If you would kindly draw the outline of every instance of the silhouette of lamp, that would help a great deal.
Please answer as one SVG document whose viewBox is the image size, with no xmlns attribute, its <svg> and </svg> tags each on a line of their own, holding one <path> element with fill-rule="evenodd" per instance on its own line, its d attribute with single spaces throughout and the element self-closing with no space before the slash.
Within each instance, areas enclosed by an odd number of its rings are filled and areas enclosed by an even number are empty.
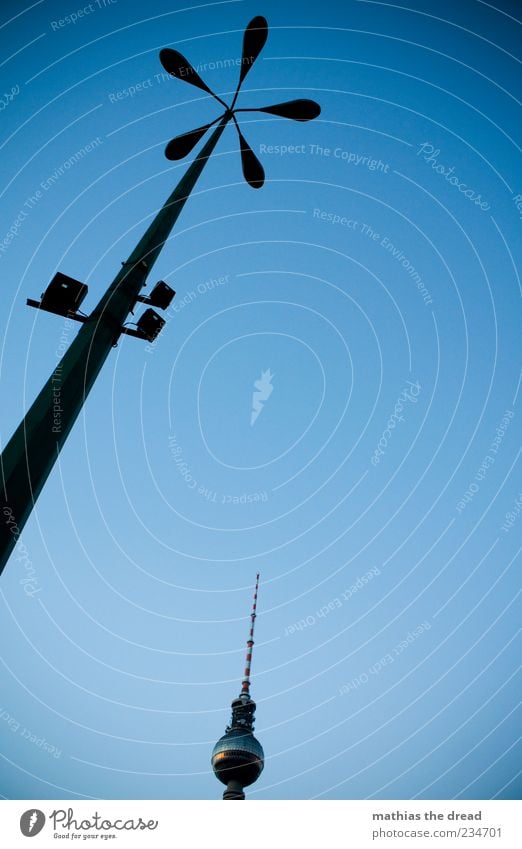
<svg viewBox="0 0 522 849">
<path fill-rule="evenodd" d="M 235 108 L 242 83 L 266 42 L 268 27 L 265 17 L 257 16 L 248 25 L 244 34 L 242 59 L 238 85 L 230 107 L 210 89 L 190 64 L 178 51 L 168 48 L 161 50 L 160 59 L 168 73 L 205 91 L 224 107 L 224 112 L 212 122 L 173 138 L 167 145 L 165 153 L 169 160 L 178 160 L 189 154 L 210 128 L 218 125 L 158 213 L 89 316 L 77 309 L 87 293 L 87 287 L 79 281 L 58 272 L 40 301 L 28 300 L 30 306 L 67 317 L 82 323 L 81 328 L 4 448 L 0 457 L 0 569 L 1 573 L 67 438 L 105 361 L 122 333 L 152 342 L 166 322 L 152 309 L 146 310 L 133 329 L 124 326 L 137 303 L 142 302 L 164 310 L 176 293 L 161 280 L 148 297 L 143 297 L 140 292 L 194 186 L 228 122 L 233 121 L 239 137 L 243 174 L 251 187 L 260 188 L 265 180 L 263 167 L 242 134 L 236 116 L 243 112 L 261 112 L 298 121 L 308 121 L 320 115 L 320 107 L 313 100 L 299 99 L 253 109 Z"/>
</svg>

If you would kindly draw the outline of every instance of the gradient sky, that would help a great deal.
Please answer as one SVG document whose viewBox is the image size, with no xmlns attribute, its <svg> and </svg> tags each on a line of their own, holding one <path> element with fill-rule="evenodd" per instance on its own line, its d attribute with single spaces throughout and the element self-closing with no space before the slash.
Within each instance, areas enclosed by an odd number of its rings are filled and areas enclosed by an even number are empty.
<svg viewBox="0 0 522 849">
<path fill-rule="evenodd" d="M 247 795 L 254 799 L 349 798 L 520 798 L 520 546 L 522 502 L 520 475 L 520 330 L 522 195 L 520 132 L 520 3 L 420 0 L 408 5 L 350 0 L 321 3 L 236 0 L 186 5 L 159 0 L 80 3 L 45 0 L 30 5 L 7 0 L 1 8 L 2 76 L 0 267 L 2 283 L 1 440 L 4 445 L 77 330 L 61 318 L 28 309 L 24 299 L 38 297 L 58 269 L 90 285 L 84 309 L 91 309 L 185 169 L 163 158 L 168 139 L 218 116 L 214 102 L 196 87 L 161 77 L 158 50 L 171 45 L 186 54 L 210 86 L 226 99 L 236 86 L 243 28 L 254 14 L 266 15 L 270 40 L 245 81 L 239 105 L 259 106 L 295 97 L 314 97 L 323 106 L 320 119 L 305 125 L 253 113 L 242 118 L 243 131 L 266 168 L 266 187 L 253 191 L 242 179 L 237 137 L 228 126 L 152 274 L 178 290 L 165 327 L 153 348 L 127 336 L 111 354 L 0 580 L 0 794 L 7 798 L 219 798 L 222 790 L 209 769 L 210 752 L 228 722 L 230 701 L 239 691 L 255 573 L 261 571 L 252 692 L 258 704 L 256 732 L 267 754 L 264 774 Z M 270 369 L 273 390 L 251 426 L 254 383 Z M 17 236 L 2 243 L 18 219 Z"/>
</svg>

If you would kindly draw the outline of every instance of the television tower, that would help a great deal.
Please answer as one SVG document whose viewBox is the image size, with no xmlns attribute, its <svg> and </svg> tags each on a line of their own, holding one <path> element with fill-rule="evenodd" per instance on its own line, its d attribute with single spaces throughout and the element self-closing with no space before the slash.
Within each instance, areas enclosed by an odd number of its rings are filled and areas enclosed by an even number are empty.
<svg viewBox="0 0 522 849">
<path fill-rule="evenodd" d="M 256 581 L 251 618 L 251 624 L 247 647 L 245 670 L 240 694 L 231 704 L 232 716 L 224 734 L 218 741 L 213 750 L 211 761 L 215 775 L 226 787 L 222 799 L 245 799 L 243 788 L 252 784 L 257 780 L 264 767 L 264 754 L 262 746 L 253 734 L 256 704 L 250 697 L 250 677 L 257 598 L 259 582 L 259 572 L 256 577 Z"/>
</svg>

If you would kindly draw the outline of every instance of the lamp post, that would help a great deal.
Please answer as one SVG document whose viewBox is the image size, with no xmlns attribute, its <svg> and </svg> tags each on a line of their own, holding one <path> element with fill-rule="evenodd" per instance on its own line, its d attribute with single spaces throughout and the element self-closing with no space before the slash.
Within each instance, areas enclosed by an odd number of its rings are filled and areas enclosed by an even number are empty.
<svg viewBox="0 0 522 849">
<path fill-rule="evenodd" d="M 203 147 L 144 234 L 90 315 L 85 317 L 77 312 L 70 296 L 83 297 L 87 288 L 73 279 L 57 275 L 40 302 L 29 300 L 29 305 L 68 316 L 83 323 L 80 331 L 36 398 L 0 455 L 0 575 L 63 446 L 106 359 L 123 332 L 152 341 L 165 322 L 150 308 L 138 323 L 138 331 L 130 331 L 123 327 L 138 301 L 162 305 L 140 295 L 148 276 L 188 198 L 227 124 L 232 121 L 238 133 L 244 177 L 253 188 L 260 188 L 264 181 L 263 168 L 240 131 L 235 114 L 235 105 L 242 82 L 266 42 L 268 27 L 266 20 L 260 15 L 251 21 L 245 30 L 239 83 L 230 107 L 207 86 L 187 60 L 176 50 L 165 48 L 160 53 L 160 60 L 168 73 L 209 93 L 225 108 L 224 113 L 211 123 L 176 137 L 166 147 L 165 154 L 170 161 L 185 157 L 213 126 L 213 131 Z M 310 120 L 320 114 L 320 107 L 311 100 L 296 100 L 254 110 L 302 121 Z M 68 304 L 60 306 L 60 296 L 69 292 Z"/>
</svg>

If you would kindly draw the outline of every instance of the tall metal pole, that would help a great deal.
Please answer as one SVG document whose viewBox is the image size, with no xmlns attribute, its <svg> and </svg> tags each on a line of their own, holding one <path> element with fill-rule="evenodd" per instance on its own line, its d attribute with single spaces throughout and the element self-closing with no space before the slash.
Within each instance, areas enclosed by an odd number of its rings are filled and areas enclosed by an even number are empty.
<svg viewBox="0 0 522 849">
<path fill-rule="evenodd" d="M 3 570 L 25 523 L 106 359 L 116 342 L 146 280 L 199 176 L 232 115 L 227 111 L 200 152 L 153 221 L 83 326 L 10 439 L 0 457 L 1 488 L 0 493 L 0 575 Z M 57 396 L 60 400 L 61 416 L 59 427 L 55 423 L 54 411 Z"/>
<path fill-rule="evenodd" d="M 320 106 L 313 100 L 299 99 L 252 109 L 234 109 L 241 85 L 266 41 L 269 26 L 263 16 L 255 16 L 245 28 L 239 80 L 231 107 L 208 87 L 185 57 L 176 50 L 167 47 L 160 51 L 160 60 L 166 72 L 212 95 L 225 109 L 223 115 L 210 123 L 171 139 L 164 152 L 168 159 L 177 160 L 187 155 L 212 126 L 217 125 L 201 152 L 185 174 L 89 317 L 81 318 L 85 323 L 0 455 L 0 569 L 1 573 L 65 441 L 109 353 L 123 331 L 123 327 L 136 302 L 143 299 L 139 294 L 182 209 L 227 123 L 232 119 L 238 135 L 244 178 L 254 188 L 259 189 L 264 183 L 264 169 L 240 130 L 235 113 L 252 111 L 266 113 L 301 122 L 312 120 L 320 114 Z M 59 423 L 55 418 L 57 396 L 60 409 Z M 30 306 L 48 307 L 29 301 Z M 160 318 L 152 315 L 153 323 Z"/>
</svg>

